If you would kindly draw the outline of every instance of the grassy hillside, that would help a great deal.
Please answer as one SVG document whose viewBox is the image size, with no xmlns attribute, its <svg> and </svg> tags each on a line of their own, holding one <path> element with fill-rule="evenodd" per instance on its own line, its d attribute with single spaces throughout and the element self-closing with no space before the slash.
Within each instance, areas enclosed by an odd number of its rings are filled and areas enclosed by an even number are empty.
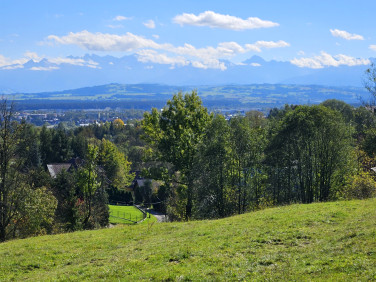
<svg viewBox="0 0 376 282">
<path fill-rule="evenodd" d="M 119 280 L 254 280 L 270 279 L 275 280 L 376 280 L 376 199 L 370 200 L 327 203 L 304 205 L 295 205 L 270 209 L 219 220 L 182 223 L 162 223 L 119 226 L 109 229 L 41 237 L 12 241 L 0 244 L 0 280 L 96 280 L 100 279 Z"/>
</svg>

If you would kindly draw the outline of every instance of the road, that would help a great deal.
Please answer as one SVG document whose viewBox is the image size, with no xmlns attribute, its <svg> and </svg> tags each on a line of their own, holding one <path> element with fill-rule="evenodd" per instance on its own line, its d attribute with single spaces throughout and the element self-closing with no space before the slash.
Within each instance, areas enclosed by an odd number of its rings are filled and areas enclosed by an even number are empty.
<svg viewBox="0 0 376 282">
<path fill-rule="evenodd" d="M 151 209 L 147 210 L 147 212 L 148 212 L 154 216 L 156 217 L 158 222 L 167 222 L 168 220 L 167 216 L 166 215 L 155 211 Z"/>
</svg>

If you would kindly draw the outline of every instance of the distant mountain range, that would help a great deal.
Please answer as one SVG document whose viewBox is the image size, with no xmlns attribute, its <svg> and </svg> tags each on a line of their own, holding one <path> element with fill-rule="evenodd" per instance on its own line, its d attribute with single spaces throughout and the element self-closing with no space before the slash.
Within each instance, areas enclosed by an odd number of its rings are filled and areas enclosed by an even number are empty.
<svg viewBox="0 0 376 282">
<path fill-rule="evenodd" d="M 11 99 L 15 101 L 18 109 L 23 110 L 54 109 L 100 109 L 109 108 L 149 110 L 153 107 L 162 108 L 174 93 L 181 91 L 185 93 L 196 89 L 205 106 L 212 110 L 244 110 L 257 109 L 267 112 L 270 108 L 282 106 L 286 104 L 317 104 L 329 99 L 336 99 L 358 106 L 361 102 L 360 98 L 366 101 L 369 94 L 364 88 L 354 87 L 341 87 L 310 85 L 276 84 L 247 84 L 241 85 L 237 84 L 209 86 L 177 86 L 157 84 L 114 84 L 110 84 L 60 91 L 10 94 Z"/>
<path fill-rule="evenodd" d="M 86 55 L 82 57 L 69 57 L 58 60 L 43 59 L 38 62 L 31 60 L 22 65 L 4 67 L 0 69 L 0 93 L 6 94 L 11 93 L 26 93 L 49 91 L 58 91 L 83 87 L 113 83 L 129 84 L 146 83 L 152 83 L 172 85 L 217 85 L 240 84 L 288 84 L 362 87 L 362 77 L 367 66 L 346 66 L 330 67 L 319 69 L 302 68 L 288 62 L 274 61 L 266 61 L 257 55 L 237 65 L 228 61 L 222 61 L 226 66 L 227 70 L 197 68 L 190 66 L 176 66 L 172 68 L 168 65 L 139 61 L 135 55 L 125 56 L 120 58 L 109 56 Z"/>
</svg>

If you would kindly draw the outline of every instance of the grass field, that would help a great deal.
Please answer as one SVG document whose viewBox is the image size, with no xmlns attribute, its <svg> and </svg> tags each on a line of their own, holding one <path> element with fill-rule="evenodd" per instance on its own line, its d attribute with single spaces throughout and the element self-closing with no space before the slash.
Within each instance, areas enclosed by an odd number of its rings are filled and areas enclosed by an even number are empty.
<svg viewBox="0 0 376 282">
<path fill-rule="evenodd" d="M 126 224 L 133 224 L 132 221 L 140 221 L 143 217 L 143 213 L 139 210 L 133 206 L 125 206 L 109 205 L 110 213 L 110 223 L 115 224 L 119 223 Z"/>
<path fill-rule="evenodd" d="M 361 281 L 376 280 L 376 199 L 369 200 L 296 205 L 274 208 L 218 220 L 181 223 L 164 223 L 132 225 L 119 225 L 114 228 L 24 239 L 11 241 L 0 244 L 0 280 L 28 280 L 32 281 L 51 280 L 142 280 L 272 280 L 304 281 L 309 280 Z"/>
</svg>

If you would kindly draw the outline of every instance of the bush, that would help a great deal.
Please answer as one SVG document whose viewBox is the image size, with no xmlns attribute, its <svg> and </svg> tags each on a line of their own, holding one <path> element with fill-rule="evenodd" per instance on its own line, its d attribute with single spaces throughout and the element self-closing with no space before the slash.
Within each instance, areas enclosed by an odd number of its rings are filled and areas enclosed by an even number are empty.
<svg viewBox="0 0 376 282">
<path fill-rule="evenodd" d="M 13 236 L 22 238 L 30 236 L 49 234 L 52 232 L 56 207 L 57 207 L 57 201 L 51 192 L 44 187 L 35 189 L 25 185 L 23 191 L 25 194 L 24 200 L 19 208 L 17 215 L 13 222 L 14 226 L 11 225 L 14 231 Z"/>
<path fill-rule="evenodd" d="M 349 183 L 345 186 L 342 192 L 341 198 L 348 199 L 364 199 L 374 197 L 376 196 L 376 183 L 369 173 L 361 173 L 360 174 L 352 176 L 350 179 Z"/>
</svg>

